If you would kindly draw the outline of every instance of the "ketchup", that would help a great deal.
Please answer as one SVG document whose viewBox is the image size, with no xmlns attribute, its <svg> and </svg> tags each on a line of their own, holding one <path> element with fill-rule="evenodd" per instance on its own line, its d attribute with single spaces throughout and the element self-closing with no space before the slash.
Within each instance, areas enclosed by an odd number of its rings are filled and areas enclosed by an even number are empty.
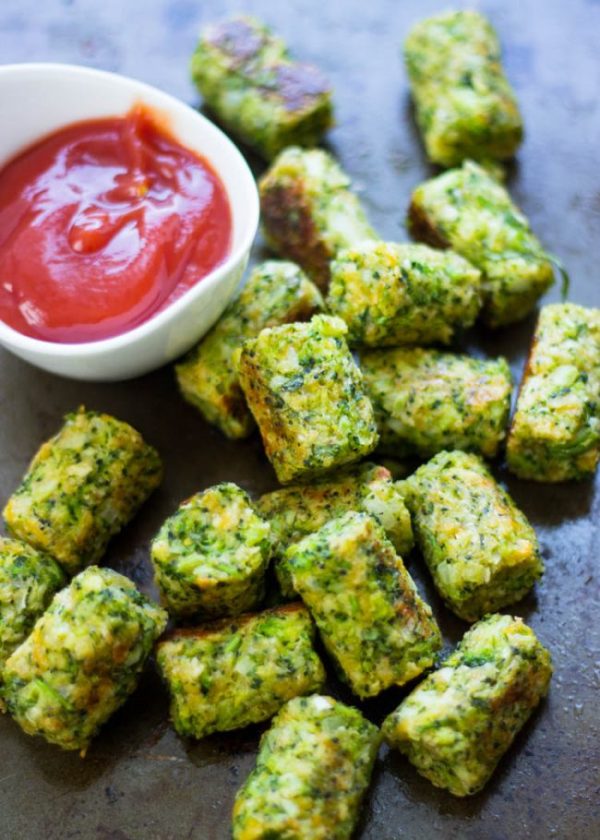
<svg viewBox="0 0 600 840">
<path fill-rule="evenodd" d="M 0 171 L 0 319 L 23 334 L 47 341 L 73 343 L 97 340 L 124 333 L 165 308 L 217 266 L 228 254 L 231 238 L 231 214 L 226 191 L 207 161 L 179 143 L 160 127 L 149 111 L 138 105 L 128 116 L 86 121 L 66 126 L 21 153 Z"/>
</svg>

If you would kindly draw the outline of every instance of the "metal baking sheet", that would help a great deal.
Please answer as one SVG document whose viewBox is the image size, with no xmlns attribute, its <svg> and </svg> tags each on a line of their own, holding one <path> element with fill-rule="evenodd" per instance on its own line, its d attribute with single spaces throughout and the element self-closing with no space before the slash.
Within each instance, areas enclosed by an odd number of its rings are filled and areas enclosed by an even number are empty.
<svg viewBox="0 0 600 840">
<path fill-rule="evenodd" d="M 2 62 L 49 60 L 79 63 L 130 74 L 195 104 L 198 100 L 188 78 L 188 62 L 201 22 L 241 9 L 261 15 L 282 33 L 299 56 L 319 63 L 334 82 L 338 125 L 329 138 L 332 149 L 355 180 L 377 229 L 388 239 L 405 239 L 404 216 L 411 188 L 430 174 L 415 128 L 399 53 L 401 41 L 413 21 L 447 7 L 445 0 L 258 0 L 250 2 L 224 0 L 2 0 L 0 7 L 0 55 Z M 423 781 L 401 757 L 382 748 L 358 835 L 361 840 L 505 840 L 590 839 L 600 837 L 599 750 L 600 625 L 598 571 L 598 494 L 593 485 L 538 486 L 511 479 L 496 469 L 538 530 L 548 571 L 534 594 L 515 608 L 551 648 L 557 668 L 548 700 L 525 728 L 482 794 L 461 801 Z M 84 760 L 23 735 L 7 716 L 0 720 L 0 835 L 3 840 L 89 838 L 104 840 L 226 840 L 234 793 L 254 763 L 260 726 L 196 743 L 179 740 L 167 723 L 167 696 L 152 668 L 148 668 L 136 694 L 105 727 Z M 600 4 L 595 0 L 521 0 L 472 3 L 490 15 L 502 38 L 508 74 L 516 87 L 526 120 L 526 140 L 510 173 L 510 188 L 545 244 L 564 260 L 572 275 L 572 300 L 600 306 L 599 52 Z M 166 481 L 132 524 L 112 543 L 105 562 L 132 577 L 147 593 L 152 591 L 147 549 L 149 539 L 181 499 L 220 480 L 236 480 L 254 494 L 271 488 L 275 481 L 256 437 L 238 444 L 226 441 L 179 398 L 169 368 L 126 384 L 86 385 L 45 374 L 1 351 L 0 490 L 3 502 L 17 483 L 36 447 L 59 427 L 62 415 L 82 403 L 131 422 L 161 451 L 166 463 Z M 478 354 L 505 354 L 519 377 L 534 319 L 513 328 L 474 336 L 469 347 Z M 416 556 L 409 567 L 439 617 L 448 647 L 458 640 L 467 627 L 441 606 Z M 398 702 L 403 692 L 393 691 L 362 708 L 376 722 Z M 343 698 L 350 696 L 333 684 L 330 688 Z"/>
</svg>

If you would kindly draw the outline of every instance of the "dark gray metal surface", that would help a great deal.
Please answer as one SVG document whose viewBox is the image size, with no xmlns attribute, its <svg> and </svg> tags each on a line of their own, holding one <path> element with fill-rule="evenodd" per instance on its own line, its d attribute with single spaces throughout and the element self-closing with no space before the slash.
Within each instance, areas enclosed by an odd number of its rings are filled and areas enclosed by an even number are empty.
<svg viewBox="0 0 600 840">
<path fill-rule="evenodd" d="M 0 7 L 0 61 L 50 60 L 80 63 L 133 75 L 193 103 L 198 100 L 188 79 L 187 64 L 201 22 L 238 9 L 258 13 L 280 30 L 300 57 L 318 62 L 334 82 L 338 126 L 331 134 L 331 146 L 360 189 L 376 228 L 387 238 L 405 239 L 404 214 L 411 188 L 429 174 L 412 118 L 398 47 L 412 22 L 447 6 L 443 0 L 265 0 L 2 0 Z M 382 749 L 359 834 L 362 840 L 521 840 L 591 840 L 600 836 L 600 766 L 599 745 L 600 631 L 597 521 L 599 504 L 592 485 L 538 486 L 511 479 L 497 470 L 538 530 L 548 571 L 534 594 L 515 608 L 553 651 L 556 671 L 549 698 L 518 739 L 484 792 L 464 802 L 432 788 L 400 757 Z M 260 727 L 191 744 L 178 739 L 167 723 L 167 698 L 151 667 L 135 695 L 105 728 L 85 760 L 24 736 L 8 718 L 0 719 L 0 836 L 3 840 L 76 838 L 106 840 L 223 840 L 229 836 L 229 816 L 234 793 L 253 764 Z M 475 4 L 488 13 L 501 34 L 510 78 L 516 86 L 526 121 L 526 140 L 511 174 L 510 187 L 545 244 L 565 261 L 572 274 L 572 300 L 600 306 L 600 176 L 599 172 L 600 4 L 595 0 L 491 0 Z M 256 438 L 239 444 L 226 441 L 179 399 L 170 370 L 118 385 L 79 384 L 42 373 L 0 351 L 0 493 L 2 503 L 18 481 L 36 447 L 59 427 L 62 415 L 81 403 L 130 421 L 160 450 L 166 462 L 165 484 L 109 550 L 105 562 L 132 577 L 145 591 L 153 591 L 146 546 L 162 520 L 188 495 L 219 480 L 235 480 L 254 493 L 269 489 L 275 482 Z M 507 355 L 518 377 L 533 321 L 499 333 L 473 337 L 472 351 Z M 410 568 L 440 620 L 448 646 L 456 642 L 467 627 L 440 605 L 416 557 Z M 376 722 L 403 696 L 398 690 L 362 706 Z M 341 698 L 349 694 L 332 685 Z"/>
</svg>

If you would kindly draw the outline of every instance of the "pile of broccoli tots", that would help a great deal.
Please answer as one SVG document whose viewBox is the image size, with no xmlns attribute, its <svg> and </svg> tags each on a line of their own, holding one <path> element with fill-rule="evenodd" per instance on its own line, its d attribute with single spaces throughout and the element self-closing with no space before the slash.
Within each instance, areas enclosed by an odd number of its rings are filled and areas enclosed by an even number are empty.
<svg viewBox="0 0 600 840">
<path fill-rule="evenodd" d="M 349 178 L 329 152 L 314 147 L 334 121 L 330 86 L 318 69 L 292 59 L 283 41 L 256 19 L 240 16 L 206 27 L 192 60 L 192 78 L 218 122 L 270 164 L 259 183 L 264 239 L 277 257 L 255 267 L 236 297 L 207 335 L 174 368 L 182 396 L 231 440 L 259 434 L 280 487 L 256 499 L 231 481 L 207 488 L 182 502 L 155 535 L 149 550 L 162 606 L 146 597 L 123 575 L 98 565 L 109 541 L 134 515 L 161 480 L 161 459 L 134 428 L 108 415 L 79 409 L 42 448 L 3 511 L 9 537 L 0 539 L 0 692 L 5 707 L 24 731 L 83 754 L 108 718 L 129 697 L 152 650 L 171 697 L 171 723 L 180 735 L 196 739 L 274 718 L 261 740 L 256 766 L 236 796 L 233 818 L 234 840 L 283 837 L 301 840 L 347 840 L 353 832 L 382 738 L 435 785 L 462 797 L 479 791 L 550 686 L 551 655 L 522 619 L 501 612 L 524 598 L 544 572 L 535 530 L 487 464 L 505 451 L 507 468 L 519 478 L 542 482 L 581 480 L 594 474 L 600 455 L 600 310 L 566 302 L 542 306 L 511 420 L 512 379 L 506 359 L 480 359 L 453 351 L 458 337 L 479 321 L 492 330 L 524 319 L 554 282 L 555 264 L 500 180 L 498 162 L 513 157 L 522 137 L 522 118 L 501 64 L 497 35 L 481 13 L 460 10 L 418 22 L 405 41 L 405 60 L 425 150 L 431 162 L 448 168 L 413 190 L 407 222 L 415 242 L 385 242 L 376 234 Z M 404 562 L 412 550 L 420 555 L 445 606 L 470 625 L 458 647 L 440 662 L 442 638 L 433 610 L 420 595 Z M 359 701 L 412 683 L 379 728 L 358 709 L 323 693 L 327 674 L 337 677 Z M 385 464 L 385 458 L 418 460 L 418 468 L 397 481 Z"/>
</svg>

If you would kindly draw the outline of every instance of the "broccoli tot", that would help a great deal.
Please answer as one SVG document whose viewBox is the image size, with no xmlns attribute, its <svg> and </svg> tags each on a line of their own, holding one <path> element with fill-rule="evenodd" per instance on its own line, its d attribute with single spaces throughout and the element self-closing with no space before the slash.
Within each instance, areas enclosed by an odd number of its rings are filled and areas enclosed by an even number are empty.
<svg viewBox="0 0 600 840">
<path fill-rule="evenodd" d="M 255 614 L 250 614 L 205 625 L 201 627 L 177 630 L 158 645 L 157 662 L 171 694 L 171 716 L 175 729 L 180 735 L 200 738 L 217 731 L 229 731 L 268 719 L 286 702 L 296 696 L 320 690 L 325 680 L 324 668 L 313 648 L 314 627 L 306 609 L 299 604 L 292 604 Z"/>
<path fill-rule="evenodd" d="M 361 364 L 366 390 L 373 404 L 381 441 L 380 450 L 401 458 L 407 456 L 428 457 L 446 448 L 452 448 L 476 451 L 491 459 L 496 455 L 500 444 L 505 437 L 509 414 L 512 384 L 509 366 L 503 358 L 486 360 L 424 348 L 396 348 L 361 352 Z"/>
<path fill-rule="evenodd" d="M 269 28 L 256 19 L 248 16 L 236 16 L 204 28 L 191 63 L 192 77 L 207 104 L 225 127 L 267 159 L 271 159 L 284 148 L 291 145 L 310 146 L 317 144 L 324 133 L 334 122 L 330 85 L 316 67 L 292 60 L 283 41 L 272 33 Z"/>
<path fill-rule="evenodd" d="M 571 304 L 553 304 L 542 308 L 533 341 L 507 443 L 507 463 L 510 470 L 521 478 L 550 482 L 582 479 L 593 475 L 600 456 L 600 310 Z"/>
<path fill-rule="evenodd" d="M 49 556 L 18 540 L 0 537 L 0 673 L 7 658 L 24 640 L 28 635 L 35 622 L 47 607 L 56 591 L 66 583 L 66 577 L 56 562 Z"/>
<path fill-rule="evenodd" d="M 195 495 L 183 503 L 163 525 L 151 543 L 151 558 L 162 601 L 172 615 L 208 618 L 239 614 L 258 605 L 264 594 L 264 578 L 272 549 L 271 527 L 254 511 L 246 492 L 232 483 L 222 483 Z"/>
<path fill-rule="evenodd" d="M 326 647 L 337 666 L 341 675 L 360 698 L 371 697 L 394 685 L 401 686 L 431 666 L 441 645 L 441 636 L 429 606 L 422 601 L 411 578 L 379 523 L 368 514 L 351 512 L 327 523 L 316 533 L 308 536 L 288 549 L 285 558 L 295 588 L 311 612 Z"/>
<path fill-rule="evenodd" d="M 263 330 L 257 338 L 247 341 L 242 348 L 239 366 L 240 382 L 250 408 L 257 422 L 267 454 L 281 484 L 310 479 L 330 470 L 358 461 L 374 449 L 378 441 L 372 407 L 363 390 L 362 376 L 351 355 L 345 340 L 346 326 L 341 319 L 318 315 L 307 323 L 287 325 Z"/>
<path fill-rule="evenodd" d="M 239 384 L 235 354 L 246 339 L 256 336 L 264 328 L 297 321 L 304 321 L 323 309 L 323 301 L 318 289 L 311 283 L 298 266 L 289 262 L 272 260 L 262 263 L 254 269 L 245 285 L 214 327 L 202 340 L 175 368 L 180 389 L 185 399 L 200 410 L 207 421 L 219 427 L 224 434 L 233 439 L 246 437 L 251 433 L 254 423 Z"/>
<path fill-rule="evenodd" d="M 409 211 L 409 223 L 414 236 L 432 245 L 451 248 L 468 260 L 482 272 L 483 319 L 491 328 L 508 325 L 524 318 L 554 282 L 553 261 L 532 232 L 526 218 L 512 201 L 506 189 L 480 166 L 472 161 L 465 161 L 461 168 L 451 170 L 423 183 L 414 191 Z"/>
<path fill-rule="evenodd" d="M 331 280 L 327 301 L 329 311 L 347 323 L 349 344 L 375 347 L 417 344 L 450 343 L 457 333 L 473 325 L 481 307 L 480 272 L 460 256 L 450 251 L 439 251 L 423 245 L 368 241 L 339 252 L 331 267 Z"/>
<path fill-rule="evenodd" d="M 130 580 L 111 570 L 91 566 L 75 577 L 68 587 L 56 594 L 46 612 L 39 618 L 27 639 L 14 651 L 5 664 L 2 693 L 9 712 L 27 734 L 42 736 L 65 749 L 86 751 L 91 740 L 106 721 L 125 701 L 136 687 L 140 673 L 156 639 L 166 627 L 167 614 L 141 594 Z"/>
<path fill-rule="evenodd" d="M 447 12 L 421 21 L 414 26 L 405 42 L 404 55 L 415 103 L 417 120 L 423 136 L 428 157 L 433 162 L 446 167 L 458 165 L 466 158 L 481 160 L 510 158 L 519 146 L 523 132 L 522 121 L 514 93 L 504 74 L 500 58 L 500 46 L 495 32 L 484 16 L 477 12 L 464 10 Z"/>
<path fill-rule="evenodd" d="M 416 539 L 438 590 L 448 607 L 460 617 L 468 621 L 475 621 L 487 613 L 517 602 L 530 590 L 543 573 L 543 565 L 535 532 L 525 516 L 502 487 L 498 485 L 481 460 L 475 455 L 462 452 L 441 452 L 402 483 L 406 502 L 412 514 Z"/>
<path fill-rule="evenodd" d="M 298 485 L 277 490 L 262 496 L 255 505 L 259 513 L 270 523 L 276 543 L 275 571 L 284 597 L 293 597 L 294 593 L 292 580 L 283 558 L 284 551 L 289 545 L 318 530 L 330 520 L 350 511 L 362 511 L 368 513 L 378 520 L 399 554 L 404 557 L 414 545 L 410 515 L 405 505 L 399 485 L 395 483 L 387 469 L 370 463 L 364 463 L 357 467 L 349 467 L 332 474 L 310 485 Z"/>
<path fill-rule="evenodd" d="M 502 756 L 548 690 L 552 672 L 551 656 L 522 619 L 504 615 L 490 615 L 474 625 L 466 634 L 456 650 L 432 673 L 421 682 L 383 723 L 383 736 L 390 746 L 403 752 L 419 772 L 435 785 L 461 797 L 477 793 L 488 781 Z"/>
<path fill-rule="evenodd" d="M 279 838 L 290 840 L 349 840 L 357 822 L 361 801 L 368 787 L 380 741 L 380 731 L 357 710 L 326 696 L 315 695 L 291 700 L 279 713 L 261 740 L 256 766 L 236 796 L 233 814 L 233 840 L 263 840 Z"/>
<path fill-rule="evenodd" d="M 330 276 L 330 262 L 342 249 L 351 247 L 364 240 L 378 239 L 356 194 L 351 191 L 351 181 L 331 155 L 320 149 L 306 150 L 292 146 L 281 153 L 259 183 L 263 232 L 268 245 L 281 256 L 296 261 L 322 290 L 326 290 Z"/>
<path fill-rule="evenodd" d="M 82 410 L 67 416 L 60 431 L 40 448 L 20 486 L 12 495 L 4 510 L 4 518 L 11 534 L 52 556 L 71 575 L 101 558 L 111 537 L 125 525 L 162 479 L 162 465 L 157 452 L 143 440 L 140 434 L 128 424 L 105 414 Z"/>
</svg>

